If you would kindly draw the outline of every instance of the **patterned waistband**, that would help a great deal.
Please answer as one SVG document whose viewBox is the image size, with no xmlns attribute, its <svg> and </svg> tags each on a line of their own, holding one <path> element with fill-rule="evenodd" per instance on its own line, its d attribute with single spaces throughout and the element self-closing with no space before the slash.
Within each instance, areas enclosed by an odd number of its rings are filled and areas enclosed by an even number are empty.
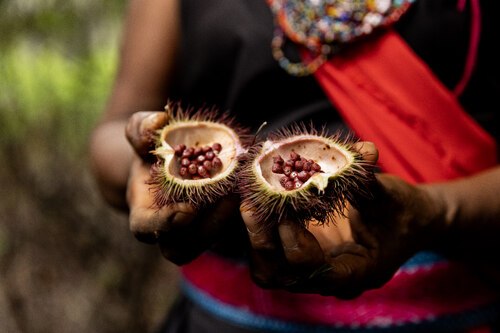
<svg viewBox="0 0 500 333">
<path fill-rule="evenodd" d="M 382 288 L 367 292 L 355 300 L 346 301 L 320 295 L 296 294 L 278 290 L 262 290 L 251 281 L 247 265 L 243 263 L 231 261 L 212 254 L 205 254 L 192 263 L 183 268 L 183 291 L 196 304 L 215 316 L 244 327 L 271 332 L 411 332 L 419 331 L 428 332 L 467 330 L 491 323 L 500 318 L 500 297 L 458 263 L 447 262 L 427 252 L 414 258 L 401 268 L 391 281 Z"/>
</svg>

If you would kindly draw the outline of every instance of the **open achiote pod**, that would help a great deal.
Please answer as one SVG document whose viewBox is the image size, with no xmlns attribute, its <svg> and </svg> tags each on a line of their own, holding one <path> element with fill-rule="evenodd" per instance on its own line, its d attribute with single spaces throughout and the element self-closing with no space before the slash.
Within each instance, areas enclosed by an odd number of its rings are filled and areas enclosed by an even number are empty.
<svg viewBox="0 0 500 333">
<path fill-rule="evenodd" d="M 355 206 L 358 198 L 370 196 L 370 186 L 374 181 L 373 165 L 364 161 L 361 155 L 352 145 L 357 141 L 351 136 L 342 138 L 341 134 L 329 135 L 325 130 L 319 131 L 311 127 L 297 124 L 271 134 L 267 139 L 253 146 L 245 156 L 245 163 L 239 178 L 239 189 L 246 209 L 252 210 L 257 219 L 270 226 L 281 218 L 291 218 L 305 224 L 311 221 L 322 223 L 329 221 L 337 214 L 342 214 L 348 202 Z"/>
<path fill-rule="evenodd" d="M 155 136 L 156 146 L 153 153 L 158 158 L 151 168 L 151 177 L 150 182 L 155 197 L 155 201 L 158 207 L 186 201 L 197 208 L 213 203 L 234 190 L 237 175 L 241 165 L 240 156 L 247 151 L 248 131 L 237 124 L 234 119 L 227 113 L 220 114 L 216 109 L 183 110 L 180 105 L 169 103 L 165 108 L 169 120 L 166 126 L 157 131 Z"/>
</svg>

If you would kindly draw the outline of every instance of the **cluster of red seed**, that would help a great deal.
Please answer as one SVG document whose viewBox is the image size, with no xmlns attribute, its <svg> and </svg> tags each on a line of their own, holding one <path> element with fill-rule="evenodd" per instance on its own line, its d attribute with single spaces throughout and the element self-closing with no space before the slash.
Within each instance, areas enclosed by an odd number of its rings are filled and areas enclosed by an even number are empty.
<svg viewBox="0 0 500 333">
<path fill-rule="evenodd" d="M 319 164 L 310 159 L 307 159 L 292 151 L 290 154 L 290 159 L 286 160 L 286 161 L 279 155 L 273 157 L 273 161 L 272 172 L 278 174 L 283 174 L 284 176 L 280 178 L 280 184 L 287 190 L 291 190 L 300 188 L 311 176 L 318 172 L 322 172 L 321 167 Z"/>
<path fill-rule="evenodd" d="M 209 178 L 216 172 L 222 168 L 222 162 L 218 155 L 222 149 L 221 143 L 215 143 L 211 146 L 197 147 L 187 147 L 183 144 L 176 145 L 174 148 L 175 154 L 179 158 L 180 166 L 179 173 L 182 178 L 197 180 L 195 179 Z"/>
</svg>

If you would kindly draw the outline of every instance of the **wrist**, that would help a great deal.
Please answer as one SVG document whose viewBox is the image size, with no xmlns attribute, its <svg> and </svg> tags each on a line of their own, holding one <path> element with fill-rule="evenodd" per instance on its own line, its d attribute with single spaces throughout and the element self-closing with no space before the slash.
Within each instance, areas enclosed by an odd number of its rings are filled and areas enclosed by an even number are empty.
<svg viewBox="0 0 500 333">
<path fill-rule="evenodd" d="M 420 220 L 421 226 L 426 234 L 427 241 L 426 244 L 426 249 L 440 252 L 444 252 L 443 244 L 449 244 L 448 239 L 452 228 L 456 213 L 456 206 L 446 195 L 442 187 L 436 184 L 421 184 L 416 187 L 421 191 L 425 209 L 424 217 Z"/>
</svg>

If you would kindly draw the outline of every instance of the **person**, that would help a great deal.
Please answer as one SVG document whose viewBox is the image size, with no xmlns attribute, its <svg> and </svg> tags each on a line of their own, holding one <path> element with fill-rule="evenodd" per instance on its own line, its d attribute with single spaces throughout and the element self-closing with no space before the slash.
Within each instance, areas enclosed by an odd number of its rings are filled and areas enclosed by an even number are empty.
<svg viewBox="0 0 500 333">
<path fill-rule="evenodd" d="M 428 0 L 403 1 L 221 0 L 152 0 L 145 2 L 131 0 L 126 22 L 118 72 L 104 115 L 91 136 L 92 169 L 106 202 L 129 214 L 131 230 L 140 241 L 157 244 L 165 258 L 180 266 L 183 275 L 181 296 L 160 332 L 491 332 L 499 328 L 500 304 L 498 242 L 500 227 L 500 169 L 497 161 L 500 116 L 495 107 L 499 89 L 499 54 L 494 45 L 500 36 L 495 21 L 500 5 L 496 1 Z M 295 122 L 312 121 L 333 131 L 354 132 L 360 141 L 355 145 L 365 160 L 379 168 L 372 197 L 354 208 L 348 204 L 344 217 L 323 227 L 311 224 L 307 228 L 290 219 L 282 220 L 272 229 L 259 228 L 260 223 L 236 193 L 197 210 L 185 202 L 155 209 L 148 182 L 152 157 L 150 132 L 169 122 L 165 112 L 158 112 L 170 101 L 178 101 L 183 108 L 201 109 L 214 106 L 229 113 L 254 131 L 267 120 L 269 133 Z M 346 40 L 337 40 L 328 32 L 334 31 Z M 324 19 L 334 19 L 325 29 Z"/>
</svg>

